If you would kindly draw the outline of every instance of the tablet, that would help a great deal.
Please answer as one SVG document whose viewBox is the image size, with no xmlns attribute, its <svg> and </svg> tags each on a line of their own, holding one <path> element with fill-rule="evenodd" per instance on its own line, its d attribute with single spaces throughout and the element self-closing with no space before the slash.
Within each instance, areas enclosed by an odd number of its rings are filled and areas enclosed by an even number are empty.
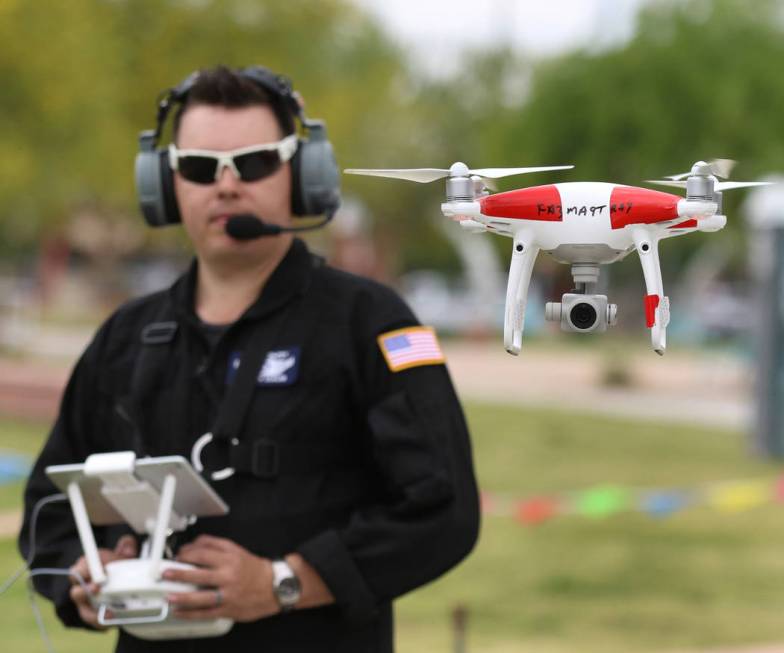
<svg viewBox="0 0 784 653">
<path fill-rule="evenodd" d="M 184 517 L 208 517 L 226 515 L 229 511 L 228 506 L 200 475 L 182 455 L 136 459 L 132 474 L 137 481 L 145 481 L 160 494 L 165 479 L 171 473 L 177 481 L 172 511 Z M 66 493 L 69 484 L 74 481 L 78 483 L 90 521 L 93 525 L 100 526 L 126 523 L 126 519 L 114 508 L 101 491 L 105 481 L 99 476 L 87 476 L 84 471 L 85 463 L 49 466 L 45 470 L 46 474 L 59 489 Z"/>
</svg>

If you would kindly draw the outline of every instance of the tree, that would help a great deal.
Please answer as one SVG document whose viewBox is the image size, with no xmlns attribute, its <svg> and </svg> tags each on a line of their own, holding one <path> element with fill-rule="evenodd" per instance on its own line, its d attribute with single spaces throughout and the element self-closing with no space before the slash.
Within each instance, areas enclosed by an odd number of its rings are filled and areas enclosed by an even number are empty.
<svg viewBox="0 0 784 653">
<path fill-rule="evenodd" d="M 533 72 L 528 99 L 521 107 L 495 109 L 494 121 L 486 117 L 484 139 L 490 158 L 519 165 L 575 163 L 575 171 L 557 179 L 612 181 L 639 185 L 642 180 L 687 171 L 695 160 L 722 156 L 740 160 L 735 177 L 750 179 L 780 167 L 784 161 L 784 140 L 778 137 L 784 105 L 784 79 L 776 72 L 784 56 L 780 3 L 764 1 L 750 5 L 739 0 L 688 0 L 684 2 L 658 2 L 645 9 L 640 16 L 635 36 L 623 47 L 599 53 L 581 51 L 540 63 Z M 686 258 L 700 242 L 699 235 L 666 243 L 669 263 Z M 729 193 L 725 199 L 725 210 L 734 217 L 727 230 L 736 235 L 743 229 L 737 209 L 741 195 Z M 505 71 L 506 83 L 529 78 L 530 72 L 526 66 Z"/>
<path fill-rule="evenodd" d="M 156 95 L 195 69 L 220 63 L 238 66 L 259 62 L 289 75 L 304 93 L 309 113 L 326 119 L 340 159 L 359 161 L 370 151 L 394 150 L 407 134 L 400 93 L 404 71 L 401 55 L 368 18 L 345 0 L 289 0 L 283 3 L 266 0 L 76 0 L 66 3 L 37 3 L 20 0 L 0 0 L 0 78 L 5 84 L 0 96 L 0 207 L 0 249 L 31 248 L 44 231 L 59 228 L 78 207 L 86 205 L 128 219 L 139 220 L 133 185 L 133 164 L 139 131 L 154 125 Z"/>
</svg>

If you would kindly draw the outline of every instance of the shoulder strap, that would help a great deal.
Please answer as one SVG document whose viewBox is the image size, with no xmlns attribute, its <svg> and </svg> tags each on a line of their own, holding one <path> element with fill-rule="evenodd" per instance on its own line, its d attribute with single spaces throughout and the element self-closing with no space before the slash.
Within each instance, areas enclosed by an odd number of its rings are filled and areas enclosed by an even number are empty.
<svg viewBox="0 0 784 653">
<path fill-rule="evenodd" d="M 160 309 L 156 317 L 156 321 L 149 323 L 142 328 L 140 335 L 140 340 L 142 347 L 132 375 L 131 384 L 131 394 L 138 402 L 151 384 L 151 380 L 155 378 L 159 373 L 164 360 L 169 356 L 171 347 L 178 330 L 178 324 L 173 318 L 173 313 L 167 301 Z"/>
<path fill-rule="evenodd" d="M 128 395 L 117 398 L 114 409 L 131 427 L 133 434 L 133 447 L 138 456 L 148 454 L 143 435 L 144 430 L 143 415 L 140 407 L 144 398 L 158 376 L 170 353 L 171 344 L 175 339 L 179 324 L 173 319 L 174 314 L 168 301 L 165 301 L 157 310 L 154 316 L 155 321 L 146 324 L 140 331 L 139 340 L 142 346 L 133 367 Z"/>
</svg>

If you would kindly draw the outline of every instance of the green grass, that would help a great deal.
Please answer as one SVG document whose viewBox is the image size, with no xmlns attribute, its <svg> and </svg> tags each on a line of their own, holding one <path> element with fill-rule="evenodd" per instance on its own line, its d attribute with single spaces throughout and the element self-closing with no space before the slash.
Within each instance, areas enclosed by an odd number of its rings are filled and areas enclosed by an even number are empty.
<svg viewBox="0 0 784 653">
<path fill-rule="evenodd" d="M 39 451 L 50 426 L 33 422 L 2 420 L 0 424 L 0 455 L 4 450 L 29 455 L 32 459 Z M 0 512 L 16 509 L 21 505 L 23 488 L 23 482 L 8 484 L 0 484 Z"/>
<path fill-rule="evenodd" d="M 399 651 L 450 651 L 449 612 L 459 603 L 469 608 L 469 650 L 487 652 L 535 651 L 548 653 L 661 651 L 784 640 L 784 558 L 779 551 L 784 528 L 780 506 L 769 505 L 729 516 L 705 507 L 686 510 L 667 519 L 626 512 L 600 521 L 577 516 L 559 517 L 537 527 L 523 526 L 510 517 L 485 517 L 478 547 L 463 565 L 433 584 L 402 599 L 397 605 Z M 744 437 L 734 432 L 471 404 L 468 411 L 480 484 L 485 491 L 521 497 L 589 488 L 598 484 L 615 483 L 632 487 L 690 487 L 713 481 L 776 476 L 779 466 L 748 456 Z"/>
<path fill-rule="evenodd" d="M 397 605 L 397 637 L 399 653 L 451 652 L 450 611 L 460 603 L 468 608 L 468 650 L 486 653 L 574 653 L 668 651 L 784 641 L 784 555 L 780 554 L 784 530 L 781 507 L 773 504 L 736 514 L 722 514 L 708 507 L 695 507 L 661 520 L 635 513 L 622 513 L 602 520 L 563 515 L 537 527 L 524 526 L 505 516 L 485 516 L 479 546 L 466 562 L 445 577 L 400 600 Z M 727 431 L 473 404 L 467 405 L 480 484 L 486 491 L 517 497 L 577 490 L 613 483 L 631 487 L 693 487 L 714 481 L 777 476 L 780 466 L 751 457 L 743 435 Z M 43 651 L 22 584 L 8 596 L 2 597 L 3 631 L 10 650 Z M 57 651 L 111 651 L 113 638 L 64 630 L 50 619 L 51 632 Z M 46 429 L 23 424 L 0 423 L 0 447 L 36 452 Z M 0 541 L 0 577 L 18 565 L 12 540 Z"/>
<path fill-rule="evenodd" d="M 0 603 L 3 645 L 6 650 L 23 653 L 42 653 L 47 650 L 40 635 L 31 609 L 25 582 L 21 579 L 4 595 L 0 597 Z M 88 632 L 81 629 L 65 629 L 54 615 L 51 604 L 39 597 L 37 603 L 43 615 L 47 632 L 57 653 L 96 653 L 113 651 L 116 637 L 115 633 L 98 633 Z M 0 540 L 0 583 L 21 564 L 16 551 L 15 542 L 11 539 Z"/>
</svg>

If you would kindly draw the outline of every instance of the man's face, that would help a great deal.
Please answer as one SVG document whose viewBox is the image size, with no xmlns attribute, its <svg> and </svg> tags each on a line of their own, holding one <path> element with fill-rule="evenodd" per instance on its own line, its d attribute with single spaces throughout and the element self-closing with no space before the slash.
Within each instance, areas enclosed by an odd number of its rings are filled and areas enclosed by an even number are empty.
<svg viewBox="0 0 784 653">
<path fill-rule="evenodd" d="M 249 241 L 238 241 L 225 234 L 225 223 L 230 215 L 240 213 L 252 213 L 267 223 L 289 226 L 291 219 L 290 197 L 291 189 L 290 165 L 286 163 L 275 173 L 258 181 L 243 182 L 227 167 L 223 168 L 217 181 L 210 184 L 199 184 L 186 180 L 178 173 L 174 172 L 174 184 L 182 221 L 200 260 L 220 262 L 222 258 L 232 260 L 260 257 L 280 247 L 282 237 L 265 237 Z M 177 147 L 181 149 L 201 149 L 222 151 L 279 141 L 284 136 L 270 107 L 260 105 L 240 108 L 229 108 L 207 105 L 194 105 L 182 115 L 177 136 Z"/>
</svg>

